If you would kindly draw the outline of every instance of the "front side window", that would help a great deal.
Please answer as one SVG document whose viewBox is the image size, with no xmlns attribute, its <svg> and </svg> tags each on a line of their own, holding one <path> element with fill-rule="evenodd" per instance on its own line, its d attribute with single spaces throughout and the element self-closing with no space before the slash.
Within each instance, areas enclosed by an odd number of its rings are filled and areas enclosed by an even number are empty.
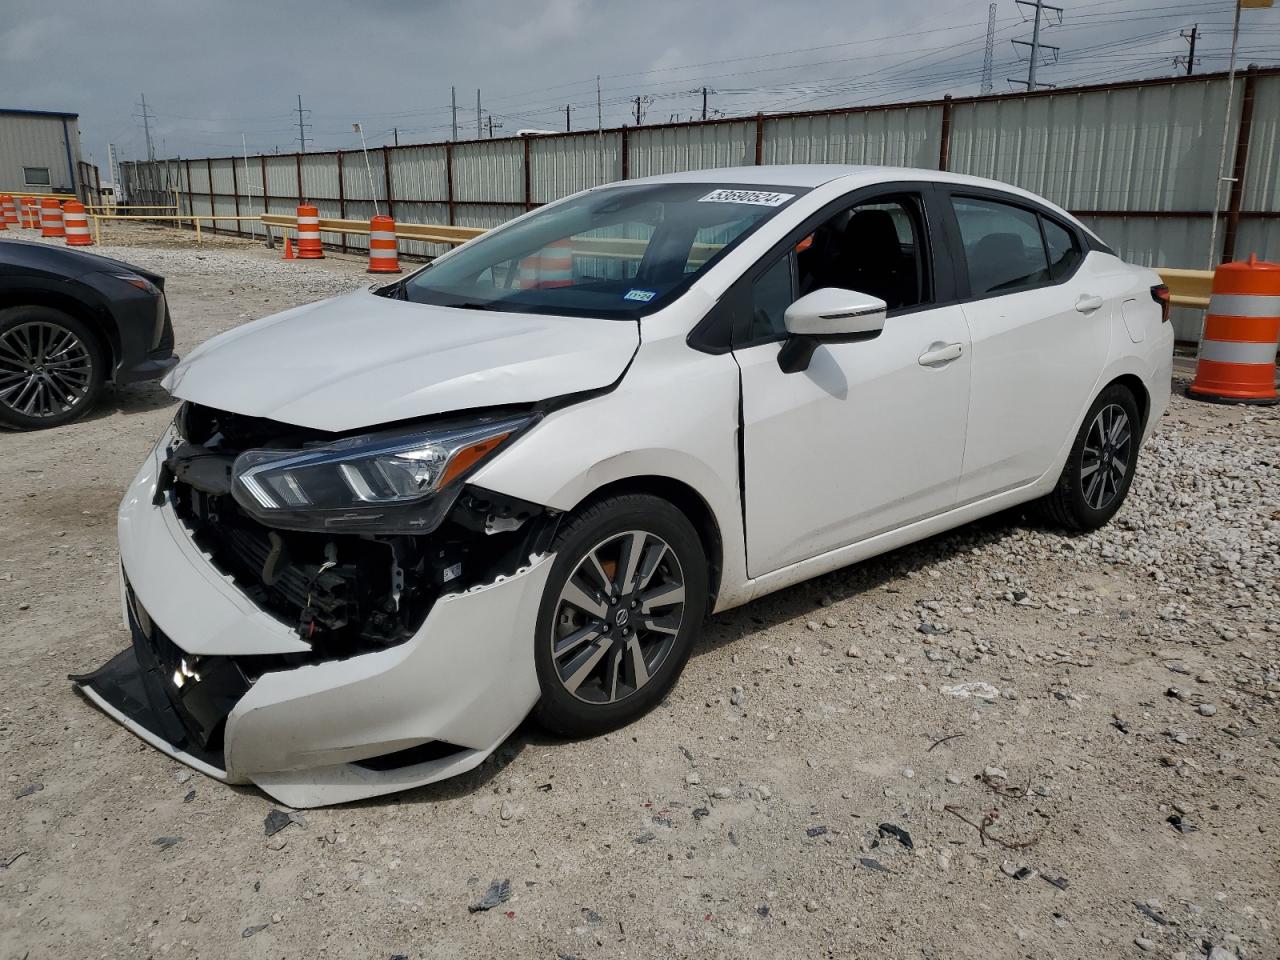
<svg viewBox="0 0 1280 960">
<path fill-rule="evenodd" d="M 24 179 L 25 185 L 34 186 L 49 186 L 51 182 L 49 169 L 45 167 L 24 167 Z"/>
<path fill-rule="evenodd" d="M 592 192 L 550 207 L 477 239 L 453 255 L 409 277 L 388 293 L 415 302 L 467 308 L 617 319 L 636 319 L 673 301 L 724 254 L 808 190 L 801 188 L 744 187 L 703 183 L 664 183 L 620 186 Z"/>
<path fill-rule="evenodd" d="M 1051 275 L 1037 216 L 1027 209 L 995 201 L 955 196 L 952 201 L 964 249 L 971 296 L 976 297 L 999 295 L 1044 284 L 1050 281 Z"/>
<path fill-rule="evenodd" d="M 842 211 L 829 219 L 802 241 L 797 253 L 800 295 L 828 287 L 855 290 L 884 300 L 892 313 L 931 302 L 932 297 L 923 222 L 919 200 L 914 195 L 861 203 Z"/>
</svg>

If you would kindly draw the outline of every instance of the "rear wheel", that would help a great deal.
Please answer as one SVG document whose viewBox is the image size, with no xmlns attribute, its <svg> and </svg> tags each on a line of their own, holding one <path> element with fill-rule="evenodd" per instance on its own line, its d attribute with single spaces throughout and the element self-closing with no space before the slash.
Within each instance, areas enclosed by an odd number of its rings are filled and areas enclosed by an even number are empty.
<svg viewBox="0 0 1280 960">
<path fill-rule="evenodd" d="M 105 377 L 105 361 L 98 343 L 91 330 L 80 320 L 59 310 L 41 306 L 23 306 L 0 311 L 0 423 L 20 429 L 36 429 L 66 424 L 88 411 L 100 393 Z"/>
<path fill-rule="evenodd" d="M 696 531 L 685 515 L 667 501 L 648 495 L 632 494 L 602 499 L 568 520 L 556 540 L 554 561 L 540 608 L 535 641 L 535 661 L 542 694 L 534 715 L 545 727 L 563 735 L 582 736 L 609 731 L 640 716 L 660 700 L 675 683 L 700 632 L 707 605 L 707 561 Z"/>
<path fill-rule="evenodd" d="M 1108 522 L 1124 501 L 1135 471 L 1141 427 L 1137 404 L 1131 392 L 1123 386 L 1113 384 L 1102 391 L 1084 418 L 1056 488 L 1043 502 L 1047 515 L 1056 524 L 1075 530 L 1093 530 Z"/>
</svg>

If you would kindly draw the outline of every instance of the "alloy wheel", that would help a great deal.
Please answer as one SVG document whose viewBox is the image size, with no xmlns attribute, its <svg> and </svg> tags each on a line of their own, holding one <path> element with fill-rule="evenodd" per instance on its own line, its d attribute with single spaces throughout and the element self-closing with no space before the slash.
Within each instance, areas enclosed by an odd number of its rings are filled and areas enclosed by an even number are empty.
<svg viewBox="0 0 1280 960">
<path fill-rule="evenodd" d="M 1118 404 L 1108 404 L 1099 411 L 1089 429 L 1081 455 L 1080 482 L 1085 501 L 1093 510 L 1102 510 L 1111 504 L 1119 494 L 1128 472 L 1132 451 L 1132 433 L 1128 413 Z"/>
<path fill-rule="evenodd" d="M 15 413 L 34 418 L 54 417 L 74 407 L 86 397 L 93 383 L 93 360 L 88 348 L 75 333 L 56 323 L 44 321 L 32 321 L 18 324 L 0 335 L 0 402 Z"/>
<path fill-rule="evenodd" d="M 663 539 L 646 531 L 633 530 L 614 535 L 593 547 L 575 566 L 558 599 L 550 640 L 552 663 L 565 690 L 578 699 L 593 704 L 611 704 L 629 697 L 649 682 L 669 656 L 683 621 L 685 601 L 684 575 L 677 555 Z"/>
</svg>

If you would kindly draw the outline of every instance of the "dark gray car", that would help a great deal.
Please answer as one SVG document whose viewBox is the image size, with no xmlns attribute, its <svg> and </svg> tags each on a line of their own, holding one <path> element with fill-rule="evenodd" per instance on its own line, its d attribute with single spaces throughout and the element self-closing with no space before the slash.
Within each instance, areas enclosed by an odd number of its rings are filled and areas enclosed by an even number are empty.
<svg viewBox="0 0 1280 960">
<path fill-rule="evenodd" d="M 177 363 L 172 325 L 164 292 L 164 277 L 129 264 L 86 252 L 27 241 L 0 239 L 0 426 L 16 429 L 36 429 L 68 423 L 89 411 L 107 380 L 119 385 L 161 378 Z"/>
</svg>

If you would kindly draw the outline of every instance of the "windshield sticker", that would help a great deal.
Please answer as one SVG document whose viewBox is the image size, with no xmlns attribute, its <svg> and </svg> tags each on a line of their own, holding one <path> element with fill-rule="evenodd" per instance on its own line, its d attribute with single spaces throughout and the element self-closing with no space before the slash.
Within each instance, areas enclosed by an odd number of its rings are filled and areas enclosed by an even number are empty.
<svg viewBox="0 0 1280 960">
<path fill-rule="evenodd" d="M 761 191 L 726 189 L 716 189 L 702 198 L 697 202 L 733 203 L 777 207 L 794 198 L 794 194 Z"/>
<path fill-rule="evenodd" d="M 643 302 L 650 302 L 656 295 L 656 291 L 641 289 L 630 289 L 624 296 L 624 300 Z"/>
</svg>

